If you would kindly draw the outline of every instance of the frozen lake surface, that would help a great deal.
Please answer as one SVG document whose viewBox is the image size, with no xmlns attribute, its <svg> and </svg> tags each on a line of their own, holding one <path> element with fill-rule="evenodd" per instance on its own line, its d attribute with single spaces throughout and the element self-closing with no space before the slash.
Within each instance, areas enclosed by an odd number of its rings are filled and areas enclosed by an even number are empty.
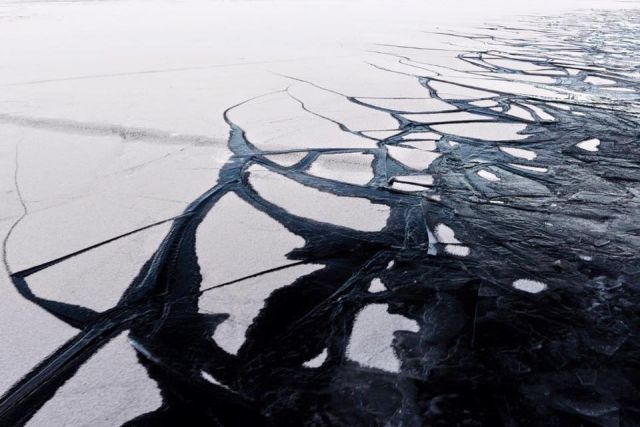
<svg viewBox="0 0 640 427">
<path fill-rule="evenodd" d="M 0 2 L 0 228 L 4 269 L 0 278 L 0 425 L 44 426 L 185 425 L 436 426 L 631 426 L 640 418 L 640 287 L 640 9 L 635 2 L 586 0 L 548 2 L 457 0 L 436 5 L 428 1 L 110 1 Z"/>
</svg>

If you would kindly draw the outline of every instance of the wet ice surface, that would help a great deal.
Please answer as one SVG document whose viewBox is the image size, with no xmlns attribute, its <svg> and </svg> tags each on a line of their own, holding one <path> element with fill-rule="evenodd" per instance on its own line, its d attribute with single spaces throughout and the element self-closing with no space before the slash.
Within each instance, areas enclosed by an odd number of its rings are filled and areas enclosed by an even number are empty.
<svg viewBox="0 0 640 427">
<path fill-rule="evenodd" d="M 640 415 L 638 315 L 640 183 L 638 48 L 640 16 L 636 10 L 606 9 L 497 16 L 503 5 L 453 17 L 416 3 L 408 17 L 398 16 L 397 5 L 277 4 L 284 26 L 276 30 L 271 2 L 189 3 L 196 9 L 160 2 L 152 10 L 143 2 L 0 5 L 0 32 L 16 36 L 26 49 L 14 57 L 15 72 L 0 67 L 0 223 L 6 277 L 0 278 L 0 394 L 0 425 L 451 425 L 632 426 Z M 59 45 L 78 49 L 52 52 L 23 30 L 45 25 Z M 176 38 L 148 44 L 131 41 L 168 32 Z"/>
</svg>

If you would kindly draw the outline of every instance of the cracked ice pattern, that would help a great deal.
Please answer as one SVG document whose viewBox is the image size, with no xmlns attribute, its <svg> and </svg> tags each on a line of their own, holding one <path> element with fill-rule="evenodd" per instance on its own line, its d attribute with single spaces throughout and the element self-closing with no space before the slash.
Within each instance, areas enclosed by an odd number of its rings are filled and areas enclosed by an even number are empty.
<svg viewBox="0 0 640 427">
<path fill-rule="evenodd" d="M 230 159 L 220 168 L 218 181 L 169 221 L 171 228 L 124 292 L 110 308 L 50 290 L 60 275 L 45 274 L 75 259 L 167 222 L 162 221 L 10 274 L 20 295 L 81 332 L 44 360 L 5 394 L 0 402 L 1 424 L 13 425 L 59 413 L 55 402 L 83 381 L 110 339 L 126 331 L 148 375 L 146 393 L 152 397 L 127 425 L 163 425 L 188 418 L 193 424 L 252 425 L 631 425 L 640 415 L 638 313 L 640 181 L 638 48 L 640 15 L 628 12 L 529 19 L 511 27 L 493 25 L 470 31 L 433 32 L 431 45 L 379 44 L 369 66 L 419 83 L 424 97 L 364 97 L 290 75 L 286 87 L 228 108 Z M 0 121 L 26 127 L 172 143 L 207 144 L 199 137 L 152 130 L 1 114 Z M 155 401 L 155 383 L 162 393 L 163 405 Z M 24 213 L 13 227 L 29 215 L 23 200 Z"/>
</svg>

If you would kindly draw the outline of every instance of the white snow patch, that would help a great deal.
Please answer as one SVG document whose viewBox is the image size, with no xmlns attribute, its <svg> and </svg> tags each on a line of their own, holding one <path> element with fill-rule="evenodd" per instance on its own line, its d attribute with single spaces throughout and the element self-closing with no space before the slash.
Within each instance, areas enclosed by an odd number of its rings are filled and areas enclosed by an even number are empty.
<svg viewBox="0 0 640 427">
<path fill-rule="evenodd" d="M 513 282 L 513 287 L 519 290 L 530 293 L 538 293 L 547 289 L 547 285 L 545 283 L 529 279 L 519 279 Z"/>
<path fill-rule="evenodd" d="M 418 332 L 420 327 L 415 320 L 409 319 L 401 315 L 391 314 L 387 311 L 389 306 L 385 304 L 372 304 L 365 307 L 357 314 L 346 353 L 348 358 L 363 366 L 379 369 L 390 372 L 399 372 L 401 367 L 400 361 L 396 355 L 392 344 L 394 333 L 399 330 Z"/>
<path fill-rule="evenodd" d="M 287 153 L 267 155 L 264 157 L 269 160 L 282 166 L 289 167 L 294 165 L 301 161 L 308 153 L 306 152 L 293 152 L 291 153 Z"/>
<path fill-rule="evenodd" d="M 510 166 L 520 169 L 525 170 L 536 172 L 545 173 L 549 170 L 548 169 L 543 167 L 539 167 L 529 166 L 511 163 Z"/>
<path fill-rule="evenodd" d="M 444 249 L 445 251 L 446 252 L 452 255 L 464 257 L 468 256 L 470 253 L 470 248 L 466 246 L 450 244 L 447 244 Z"/>
<path fill-rule="evenodd" d="M 440 153 L 411 148 L 407 148 L 396 146 L 387 146 L 388 152 L 394 159 L 412 169 L 421 170 L 427 169 L 433 161 L 440 157 Z"/>
<path fill-rule="evenodd" d="M 470 102 L 470 106 L 471 105 L 478 107 L 493 107 L 497 105 L 496 101 L 489 99 L 485 99 L 487 100 L 482 100 Z"/>
<path fill-rule="evenodd" d="M 589 76 L 584 80 L 586 84 L 587 83 L 597 85 L 608 85 L 615 84 L 615 81 L 610 79 L 603 78 L 594 76 Z"/>
<path fill-rule="evenodd" d="M 257 165 L 249 167 L 249 181 L 252 187 L 265 199 L 280 206 L 296 216 L 364 231 L 379 231 L 385 227 L 391 209 L 387 205 L 372 203 L 367 199 L 358 197 L 348 197 L 338 196 L 306 186 L 284 176 Z M 422 150 L 412 150 L 420 152 Z"/>
<path fill-rule="evenodd" d="M 80 367 L 76 373 L 62 385 L 27 424 L 31 427 L 38 426 L 61 426 L 120 425 L 142 414 L 155 410 L 162 405 L 162 397 L 158 387 L 138 361 L 135 351 L 127 339 L 127 333 L 124 332 L 109 342 Z"/>
<path fill-rule="evenodd" d="M 527 124 L 515 123 L 493 123 L 481 122 L 479 123 L 461 123 L 433 125 L 433 129 L 439 132 L 451 134 L 462 137 L 471 138 L 494 141 L 519 140 L 529 137 L 518 133 L 526 129 Z"/>
<path fill-rule="evenodd" d="M 203 370 L 201 370 L 201 376 L 207 381 L 218 386 L 222 387 L 226 389 L 230 389 L 228 387 L 217 380 L 210 374 L 207 372 Z"/>
<path fill-rule="evenodd" d="M 373 279 L 368 289 L 369 293 L 376 293 L 386 291 L 386 288 L 382 281 L 378 278 L 374 278 L 376 279 Z"/>
<path fill-rule="evenodd" d="M 461 242 L 456 239 L 454 231 L 451 228 L 444 224 L 437 224 L 435 228 L 435 234 L 438 240 L 438 242 L 446 244 L 460 244 Z"/>
<path fill-rule="evenodd" d="M 500 150 L 512 156 L 528 160 L 532 160 L 536 158 L 537 154 L 533 151 L 519 148 L 507 147 L 500 147 Z"/>
<path fill-rule="evenodd" d="M 577 147 L 582 149 L 586 151 L 595 152 L 599 151 L 600 140 L 596 138 L 592 139 L 591 139 L 580 142 L 576 145 Z"/>
<path fill-rule="evenodd" d="M 499 177 L 493 173 L 483 169 L 483 170 L 478 171 L 477 174 L 484 179 L 490 181 L 494 182 L 496 181 L 500 181 Z"/>
<path fill-rule="evenodd" d="M 525 104 L 523 103 L 522 105 L 527 107 L 534 111 L 534 113 L 544 121 L 555 121 L 554 117 L 547 113 L 542 109 L 537 106 L 530 104 Z"/>
<path fill-rule="evenodd" d="M 326 347 L 320 354 L 313 358 L 303 363 L 303 366 L 311 368 L 316 368 L 321 366 L 325 361 L 327 357 L 328 353 Z"/>
</svg>

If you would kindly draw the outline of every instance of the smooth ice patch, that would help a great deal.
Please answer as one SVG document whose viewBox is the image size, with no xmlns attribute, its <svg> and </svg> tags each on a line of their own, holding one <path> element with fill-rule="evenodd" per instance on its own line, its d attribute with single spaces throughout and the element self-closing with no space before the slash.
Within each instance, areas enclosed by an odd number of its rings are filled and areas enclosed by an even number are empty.
<svg viewBox="0 0 640 427">
<path fill-rule="evenodd" d="M 462 137 L 486 140 L 495 141 L 520 140 L 529 137 L 518 133 L 526 129 L 527 125 L 519 123 L 482 123 L 472 123 L 452 124 L 434 125 L 433 129 L 437 131 Z"/>
<path fill-rule="evenodd" d="M 373 130 L 384 130 L 396 128 L 399 123 L 390 114 L 352 102 L 344 96 L 330 91 L 321 89 L 309 84 L 298 84 L 289 88 L 289 92 L 297 99 L 303 102 L 306 109 L 335 121 L 344 125 L 352 131 Z"/>
<path fill-rule="evenodd" d="M 38 297 L 54 301 L 77 305 L 101 312 L 116 306 L 122 295 L 139 272 L 142 265 L 153 255 L 171 227 L 171 221 L 130 235 L 70 258 L 30 276 L 26 279 L 30 289 Z"/>
<path fill-rule="evenodd" d="M 437 149 L 436 141 L 431 140 L 417 141 L 413 141 L 407 140 L 402 142 L 402 146 L 408 146 L 419 149 L 423 150 L 432 151 Z"/>
<path fill-rule="evenodd" d="M 538 293 L 547 289 L 547 285 L 545 283 L 533 280 L 527 279 L 519 279 L 513 282 L 513 286 L 515 289 L 530 293 Z"/>
<path fill-rule="evenodd" d="M 544 167 L 539 167 L 523 165 L 511 163 L 509 165 L 516 168 L 523 170 L 544 173 L 548 172 L 548 169 Z"/>
<path fill-rule="evenodd" d="M 352 153 L 338 153 L 334 154 L 324 154 L 319 156 L 312 164 L 308 172 L 315 176 L 358 185 L 365 185 L 374 177 L 373 173 L 372 164 L 374 156 L 370 154 Z"/>
<path fill-rule="evenodd" d="M 532 160 L 536 158 L 537 154 L 530 150 L 518 148 L 508 147 L 500 147 L 500 150 L 514 157 L 522 158 L 528 160 Z"/>
<path fill-rule="evenodd" d="M 466 112 L 451 112 L 449 113 L 416 114 L 404 114 L 403 117 L 413 122 L 418 123 L 431 124 L 449 122 L 485 121 L 491 121 L 495 119 L 493 117 Z"/>
<path fill-rule="evenodd" d="M 542 70 L 543 68 L 536 64 L 525 61 L 512 59 L 491 59 L 486 62 L 508 69 L 528 72 Z"/>
<path fill-rule="evenodd" d="M 551 102 L 547 104 L 565 111 L 569 111 L 571 110 L 570 106 L 564 104 L 558 103 L 551 103 Z"/>
<path fill-rule="evenodd" d="M 358 99 L 362 102 L 371 105 L 394 111 L 409 113 L 434 112 L 455 108 L 455 107 L 443 101 L 433 98 L 367 98 L 365 99 Z"/>
<path fill-rule="evenodd" d="M 495 93 L 469 88 L 450 83 L 435 81 L 429 82 L 429 86 L 433 88 L 441 98 L 447 99 L 458 100 L 485 98 L 495 96 Z"/>
<path fill-rule="evenodd" d="M 427 191 L 428 189 L 422 186 L 407 183 L 397 182 L 397 181 L 392 183 L 391 187 L 394 189 L 407 192 L 416 192 Z"/>
<path fill-rule="evenodd" d="M 601 85 L 611 85 L 617 83 L 613 80 L 599 77 L 595 76 L 589 76 L 584 80 L 586 84 L 587 83 L 600 86 Z"/>
<path fill-rule="evenodd" d="M 202 278 L 202 288 L 223 283 L 292 262 L 285 256 L 294 249 L 304 245 L 304 239 L 288 231 L 285 227 L 265 213 L 256 209 L 234 193 L 228 193 L 214 205 L 196 229 L 196 243 L 195 247 Z"/>
<path fill-rule="evenodd" d="M 389 372 L 396 373 L 400 371 L 401 365 L 400 361 L 396 355 L 392 344 L 395 332 L 401 330 L 416 332 L 420 331 L 417 321 L 398 315 L 388 313 L 388 304 L 372 304 L 366 306 L 357 314 L 346 351 L 347 358 L 363 366 L 379 369 Z"/>
<path fill-rule="evenodd" d="M 72 426 L 121 425 L 138 416 L 155 410 L 162 405 L 162 398 L 158 386 L 148 375 L 146 370 L 138 361 L 136 352 L 126 338 L 128 333 L 124 332 L 109 342 L 82 365 L 74 375 L 62 385 L 26 425 L 30 427 L 44 426 Z"/>
<path fill-rule="evenodd" d="M 265 300 L 276 290 L 291 284 L 300 277 L 309 274 L 323 266 L 315 264 L 303 264 L 239 282 L 232 285 L 205 291 L 199 298 L 199 312 L 210 314 L 229 314 L 228 318 L 218 325 L 214 331 L 213 338 L 217 345 L 230 354 L 236 354 L 246 339 L 246 332 L 265 304 Z"/>
<path fill-rule="evenodd" d="M 533 121 L 535 119 L 534 118 L 530 112 L 523 108 L 519 106 L 515 105 L 511 105 L 509 109 L 508 109 L 506 113 L 514 117 L 529 121 Z"/>
<path fill-rule="evenodd" d="M 445 246 L 444 250 L 448 253 L 455 256 L 465 257 L 469 255 L 470 253 L 470 248 L 466 246 L 450 244 L 449 244 Z"/>
<path fill-rule="evenodd" d="M 523 103 L 522 105 L 527 107 L 531 109 L 541 120 L 546 121 L 555 121 L 555 118 L 551 115 L 546 112 L 541 108 L 537 106 L 536 105 Z"/>
<path fill-rule="evenodd" d="M 286 153 L 267 155 L 264 157 L 275 163 L 285 167 L 290 167 L 300 162 L 308 153 L 306 152 L 294 152 L 290 153 Z"/>
<path fill-rule="evenodd" d="M 408 148 L 397 146 L 387 146 L 388 153 L 397 161 L 412 169 L 419 170 L 423 170 L 428 168 L 432 162 L 442 155 L 439 153 L 418 149 Z"/>
<path fill-rule="evenodd" d="M 433 175 L 423 174 L 421 175 L 398 175 L 394 177 L 394 180 L 398 180 L 403 182 L 423 185 L 425 186 L 429 186 L 433 185 Z"/>
<path fill-rule="evenodd" d="M 442 224 L 437 224 L 434 231 L 438 242 L 446 244 L 460 244 L 461 242 L 455 238 L 455 234 L 453 230 L 446 225 L 441 223 Z"/>
<path fill-rule="evenodd" d="M 228 387 L 220 382 L 207 372 L 203 370 L 201 370 L 201 376 L 207 381 L 215 385 L 222 387 L 226 389 L 230 389 Z"/>
<path fill-rule="evenodd" d="M 600 140 L 596 138 L 592 139 L 591 139 L 580 142 L 576 144 L 577 147 L 590 152 L 595 152 L 599 151 Z"/>
<path fill-rule="evenodd" d="M 500 181 L 499 177 L 493 173 L 483 169 L 483 170 L 478 171 L 477 174 L 484 179 L 490 181 L 494 182 L 496 181 Z"/>
<path fill-rule="evenodd" d="M 381 130 L 379 131 L 363 131 L 362 134 L 366 136 L 380 140 L 384 140 L 385 139 L 390 138 L 400 133 L 400 131 L 398 130 Z"/>
<path fill-rule="evenodd" d="M 375 141 L 341 130 L 335 123 L 304 110 L 298 101 L 292 98 L 287 93 L 280 92 L 252 100 L 233 109 L 229 113 L 230 119 L 244 130 L 249 141 L 260 149 L 265 150 L 281 150 L 327 148 L 375 148 Z M 395 120 L 392 127 L 398 126 Z"/>
<path fill-rule="evenodd" d="M 328 355 L 327 348 L 323 349 L 321 353 L 315 357 L 303 363 L 303 366 L 310 368 L 317 368 L 323 365 Z"/>
<path fill-rule="evenodd" d="M 386 288 L 382 281 L 378 278 L 374 278 L 376 279 L 373 279 L 368 289 L 368 292 L 372 293 L 376 293 L 386 291 Z"/>
<path fill-rule="evenodd" d="M 249 168 L 249 184 L 265 199 L 282 207 L 292 214 L 301 217 L 363 231 L 379 231 L 385 227 L 390 211 L 389 206 L 380 204 L 371 203 L 368 199 L 356 197 L 345 197 L 322 191 L 301 184 L 280 174 L 272 172 L 262 166 L 254 165 Z"/>
<path fill-rule="evenodd" d="M 437 133 L 433 132 L 413 132 L 403 135 L 402 138 L 404 140 L 439 140 L 441 137 L 441 135 Z"/>
<path fill-rule="evenodd" d="M 486 108 L 491 107 L 498 105 L 497 102 L 491 99 L 486 99 L 488 100 L 482 100 L 470 102 L 470 106 L 471 105 L 478 107 Z"/>
</svg>

